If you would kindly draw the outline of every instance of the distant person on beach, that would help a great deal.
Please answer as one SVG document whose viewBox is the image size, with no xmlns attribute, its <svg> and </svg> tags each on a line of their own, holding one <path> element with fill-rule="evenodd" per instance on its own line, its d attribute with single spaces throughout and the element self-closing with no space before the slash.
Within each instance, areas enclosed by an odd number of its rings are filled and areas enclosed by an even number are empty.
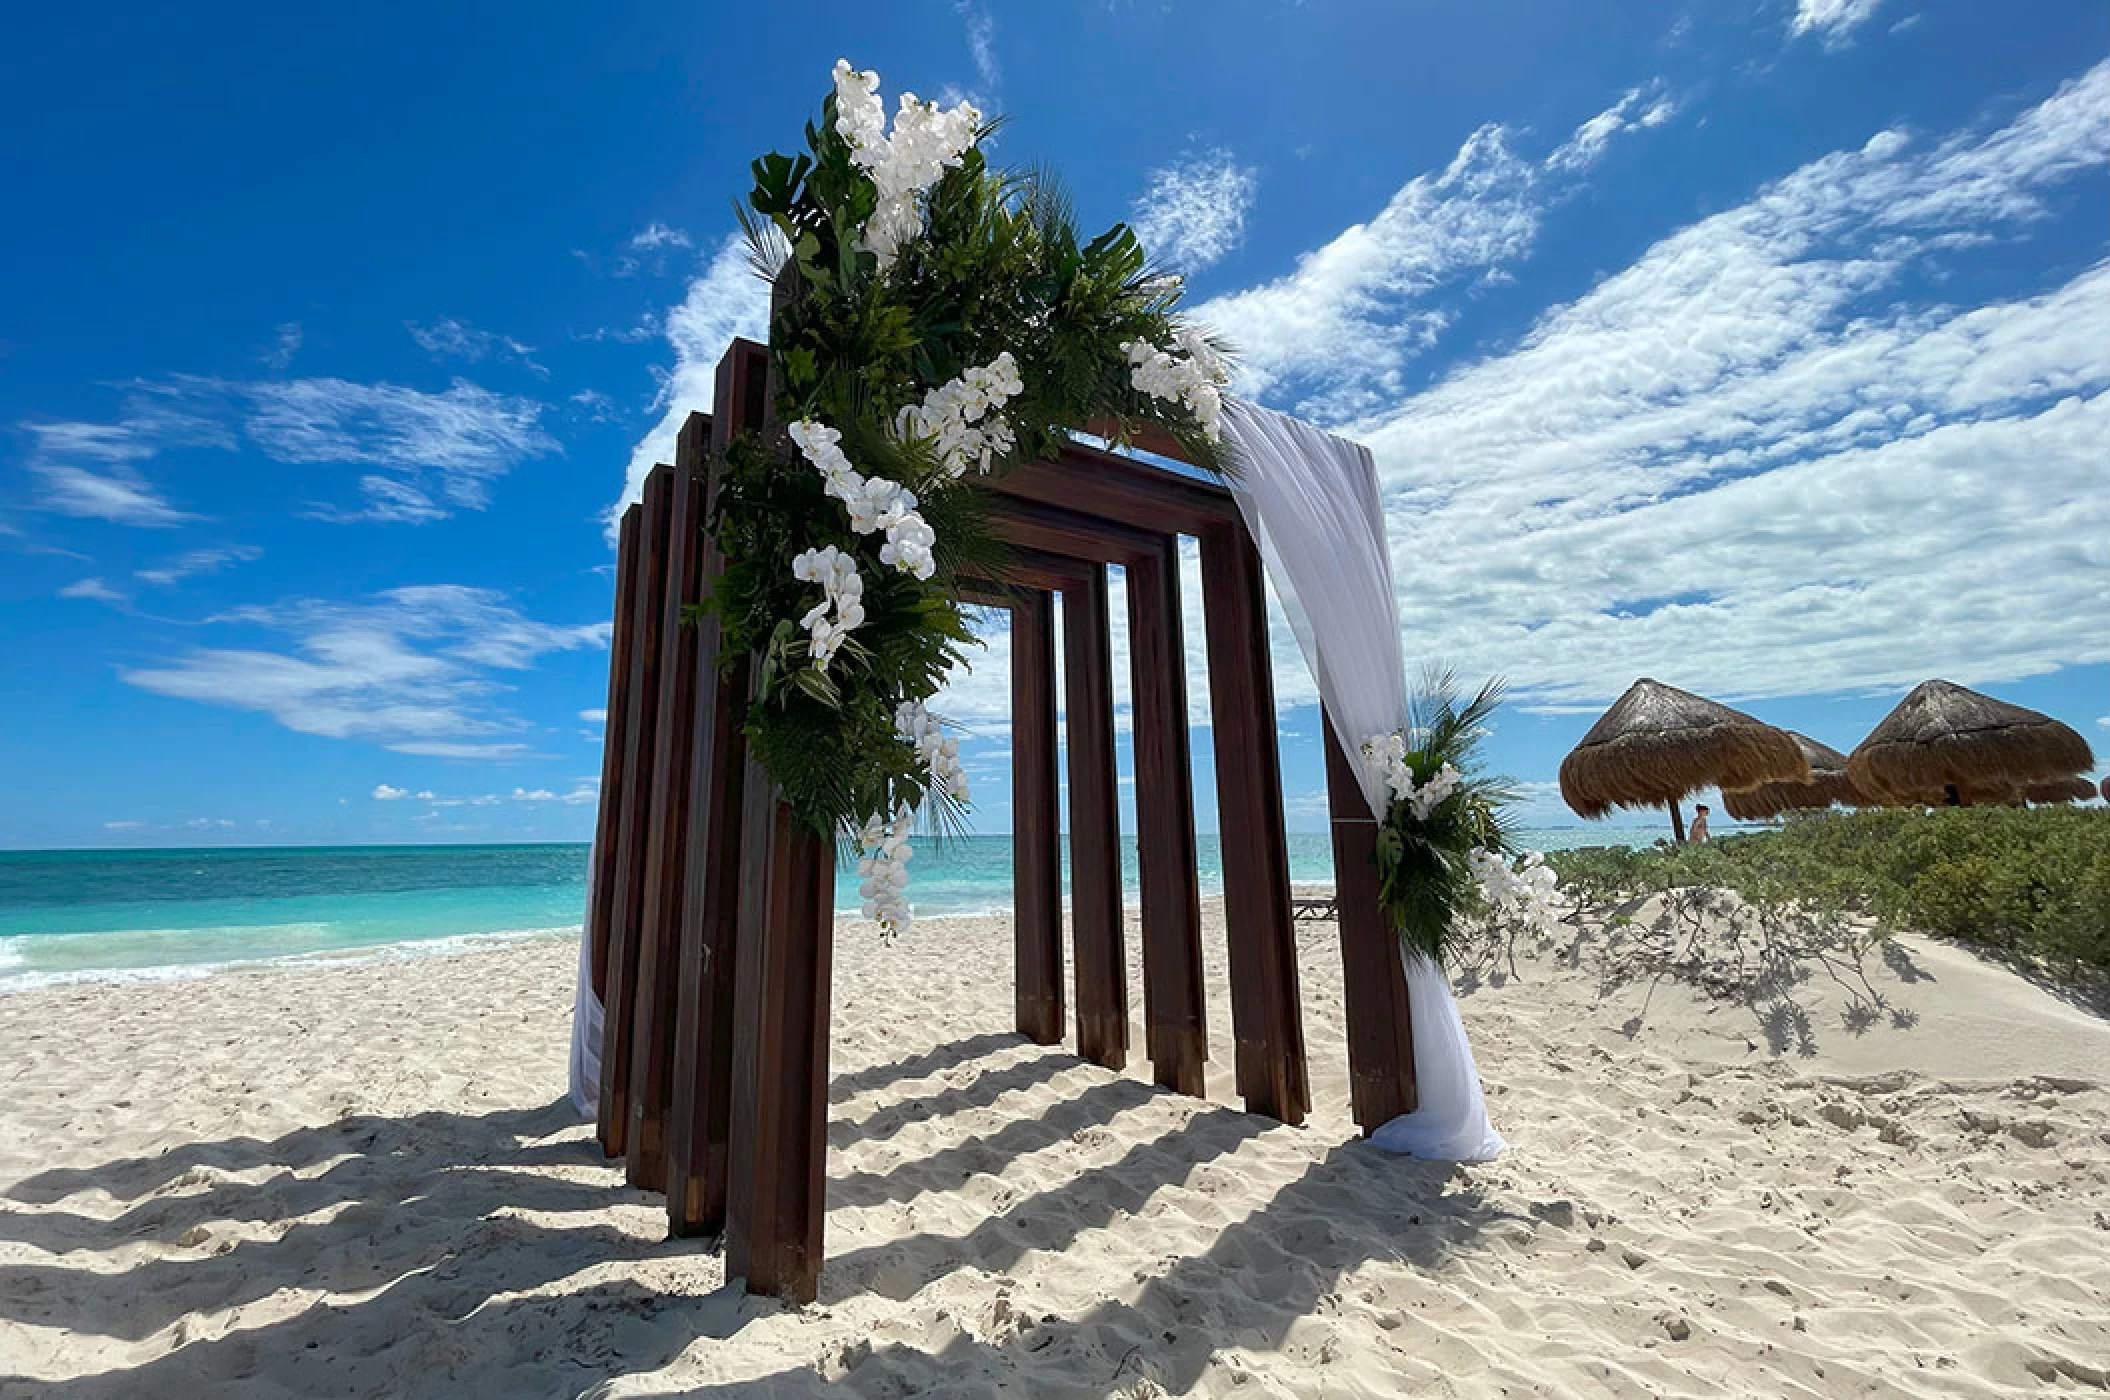
<svg viewBox="0 0 2110 1400">
<path fill-rule="evenodd" d="M 1690 826 L 1688 840 L 1692 842 L 1705 842 L 1709 835 L 1708 819 L 1709 807 L 1703 804 L 1697 806 Z"/>
</svg>

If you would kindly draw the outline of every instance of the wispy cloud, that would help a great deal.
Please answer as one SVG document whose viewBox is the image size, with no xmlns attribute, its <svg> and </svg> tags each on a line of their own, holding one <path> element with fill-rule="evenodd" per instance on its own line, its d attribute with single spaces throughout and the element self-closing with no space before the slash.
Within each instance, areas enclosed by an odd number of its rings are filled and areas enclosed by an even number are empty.
<svg viewBox="0 0 2110 1400">
<path fill-rule="evenodd" d="M 977 75 L 979 103 L 985 110 L 997 95 L 1001 80 L 1001 70 L 995 47 L 995 24 L 987 6 L 978 0 L 956 0 L 955 8 L 964 20 L 966 38 Z"/>
<path fill-rule="evenodd" d="M 122 819 L 107 821 L 102 824 L 102 829 L 113 832 L 121 832 L 141 830 L 145 827 L 146 823 L 136 820 Z"/>
<path fill-rule="evenodd" d="M 167 381 L 129 384 L 120 415 L 114 422 L 32 422 L 24 425 L 35 441 L 27 466 L 42 488 L 35 503 L 47 510 L 144 526 L 168 526 L 199 518 L 170 504 L 138 470 L 138 464 L 176 447 L 234 450 L 245 439 L 272 460 L 292 465 L 347 464 L 369 468 L 360 480 L 363 507 L 321 506 L 313 512 L 326 518 L 422 521 L 488 505 L 491 485 L 522 461 L 562 450 L 539 422 L 545 406 L 533 399 L 497 394 L 460 378 L 442 392 L 427 392 L 387 383 L 364 384 L 331 377 L 246 381 L 180 375 Z"/>
<path fill-rule="evenodd" d="M 507 687 L 493 672 L 521 671 L 552 652 L 606 646 L 608 624 L 558 625 L 529 620 L 498 592 L 441 584 L 391 590 L 359 604 L 305 600 L 233 610 L 212 620 L 218 624 L 248 624 L 293 637 L 292 650 L 198 648 L 159 664 L 124 669 L 123 681 L 156 694 L 261 712 L 296 732 L 376 743 L 398 752 L 440 757 L 499 758 L 522 755 L 530 746 L 516 737 L 527 726 L 498 702 Z"/>
<path fill-rule="evenodd" d="M 1791 36 L 1816 35 L 1827 48 L 1844 45 L 1853 33 L 1873 17 L 1883 0 L 1797 0 L 1795 12 L 1790 21 Z"/>
<path fill-rule="evenodd" d="M 1257 196 L 1258 180 L 1254 168 L 1240 165 L 1228 151 L 1216 148 L 1150 172 L 1148 188 L 1132 209 L 1132 223 L 1148 251 L 1177 270 L 1196 271 L 1215 263 L 1243 242 L 1246 216 Z"/>
<path fill-rule="evenodd" d="M 362 384 L 333 377 L 237 384 L 205 380 L 184 381 L 183 387 L 197 396 L 224 395 L 238 404 L 243 432 L 268 457 L 286 464 L 353 464 L 378 469 L 360 481 L 373 518 L 422 520 L 448 514 L 452 508 L 481 509 L 488 505 L 491 484 L 523 461 L 561 450 L 538 422 L 544 406 L 532 400 L 495 393 L 458 378 L 446 391 L 431 393 L 385 383 Z"/>
<path fill-rule="evenodd" d="M 653 221 L 630 239 L 629 246 L 636 250 L 687 249 L 693 246 L 690 236 L 684 231 L 659 221 Z"/>
<path fill-rule="evenodd" d="M 219 572 L 235 564 L 253 561 L 261 556 L 262 551 L 255 546 L 236 545 L 192 550 L 149 568 L 136 571 L 135 577 L 150 585 L 169 586 L 185 578 Z"/>
<path fill-rule="evenodd" d="M 1415 176 L 1399 189 L 1378 214 L 1303 256 L 1292 273 L 1260 286 L 1213 299 L 1197 309 L 1198 317 L 1227 335 L 1243 352 L 1239 389 L 1322 421 L 1338 422 L 1379 410 L 1405 392 L 1407 366 L 1433 346 L 1455 317 L 1457 300 L 1533 250 L 1547 209 L 1573 191 L 1576 181 L 1625 132 L 1662 124 L 1673 113 L 1668 101 L 1652 87 L 1629 91 L 1612 107 L 1588 120 L 1543 160 L 1531 160 L 1517 151 L 1518 133 L 1500 124 L 1485 125 L 1470 135 L 1444 169 Z"/>
<path fill-rule="evenodd" d="M 1579 125 L 1569 138 L 1546 159 L 1545 166 L 1550 171 L 1569 173 L 1586 170 L 1600 159 L 1620 133 L 1637 128 L 1646 129 L 1662 125 L 1676 115 L 1676 104 L 1666 95 L 1662 83 L 1629 89 L 1616 104 Z"/>
<path fill-rule="evenodd" d="M 27 466 L 41 486 L 35 504 L 51 512 L 136 526 L 167 527 L 197 518 L 171 505 L 139 471 L 136 464 L 151 458 L 157 450 L 151 423 L 30 422 L 24 425 L 35 441 Z"/>
<path fill-rule="evenodd" d="M 491 359 L 515 362 L 545 378 L 549 371 L 533 359 L 534 348 L 512 337 L 488 331 L 455 317 L 444 317 L 431 323 L 405 322 L 406 328 L 417 345 L 436 361 L 454 360 L 476 363 Z"/>
<path fill-rule="evenodd" d="M 748 264 L 746 244 L 737 233 L 724 239 L 703 271 L 689 283 L 684 300 L 666 314 L 661 328 L 675 356 L 655 403 L 663 415 L 633 450 L 622 491 L 607 515 L 607 538 L 614 540 L 623 510 L 641 497 L 644 479 L 655 464 L 670 461 L 681 424 L 692 411 L 710 411 L 716 366 L 733 337 L 767 338 L 769 290 Z"/>
<path fill-rule="evenodd" d="M 581 780 L 562 792 L 547 788 L 516 787 L 508 793 L 490 793 L 470 795 L 442 795 L 429 789 L 414 791 L 384 783 L 377 785 L 369 796 L 375 801 L 420 803 L 432 808 L 475 807 L 491 807 L 508 803 L 535 804 L 588 805 L 598 799 L 598 780 Z"/>
<path fill-rule="evenodd" d="M 1892 130 L 1798 168 L 1740 205 L 1673 233 L 1573 303 L 1547 312 L 1513 349 L 1465 367 L 1355 425 L 1379 460 L 1406 636 L 1417 653 L 1516 678 L 1537 703 L 1588 703 L 1612 696 L 1640 669 L 1675 662 L 1677 683 L 1728 697 L 1889 687 L 1936 674 L 1992 682 L 2110 658 L 2110 638 L 2097 623 L 2110 560 L 2110 500 L 2100 491 L 2102 448 L 2110 426 L 2110 263 L 1968 311 L 1920 299 L 1960 248 L 2025 243 L 2039 221 L 2085 197 L 2083 177 L 2110 156 L 2110 64 L 2104 64 L 1997 130 L 1926 142 Z"/>
<path fill-rule="evenodd" d="M 127 601 L 124 595 L 111 587 L 100 577 L 87 577 L 59 588 L 57 597 L 69 599 L 98 601 L 117 606 Z"/>
<path fill-rule="evenodd" d="M 281 372 L 290 367 L 303 343 L 304 331 L 300 323 L 288 321 L 277 326 L 275 343 L 258 358 L 266 367 Z"/>
</svg>

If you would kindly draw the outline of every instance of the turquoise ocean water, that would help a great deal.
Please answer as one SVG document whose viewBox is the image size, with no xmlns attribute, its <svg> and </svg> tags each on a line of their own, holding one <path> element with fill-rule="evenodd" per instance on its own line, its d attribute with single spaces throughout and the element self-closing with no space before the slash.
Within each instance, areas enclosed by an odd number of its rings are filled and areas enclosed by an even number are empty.
<svg viewBox="0 0 2110 1400">
<path fill-rule="evenodd" d="M 266 961 L 412 956 L 514 940 L 577 933 L 585 899 L 587 846 L 553 845 L 188 849 L 121 851 L 0 852 L 0 992 L 91 978 L 155 979 L 193 975 L 209 968 Z M 1008 837 L 969 837 L 944 845 L 920 845 L 911 868 L 911 897 L 916 912 L 928 917 L 1008 908 L 1012 850 Z M 1654 833 L 1604 828 L 1563 828 L 1523 833 L 1527 843 L 1542 849 L 1649 839 Z M 1331 852 L 1324 834 L 1291 834 L 1291 876 L 1297 883 L 1331 880 Z M 1199 838 L 1200 880 L 1205 893 L 1222 888 L 1218 838 Z M 853 910 L 858 904 L 855 873 L 842 872 L 836 886 L 837 909 Z M 1129 848 L 1124 875 L 1131 900 L 1135 897 L 1135 856 Z"/>
</svg>

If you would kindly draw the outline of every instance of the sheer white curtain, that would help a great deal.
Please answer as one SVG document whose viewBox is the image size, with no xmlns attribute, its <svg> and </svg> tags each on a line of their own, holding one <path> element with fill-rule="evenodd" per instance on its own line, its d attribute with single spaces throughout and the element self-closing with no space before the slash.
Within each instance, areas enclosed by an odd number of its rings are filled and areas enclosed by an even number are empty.
<svg viewBox="0 0 2110 1400">
<path fill-rule="evenodd" d="M 1364 738 L 1398 729 L 1405 719 L 1406 695 L 1402 647 L 1385 527 L 1369 450 L 1293 418 L 1235 399 L 1227 405 L 1223 424 L 1241 477 L 1233 487 L 1345 752 L 1358 757 Z M 1437 1160 L 1484 1161 L 1499 1155 L 1505 1145 L 1488 1120 L 1480 1080 L 1448 980 L 1439 965 L 1402 949 L 1411 1008 L 1418 1109 L 1379 1127 L 1370 1140 L 1381 1149 Z M 1380 781 L 1357 765 L 1372 814 L 1382 813 L 1386 794 Z"/>
<path fill-rule="evenodd" d="M 592 916 L 594 905 L 594 852 L 590 850 L 588 860 L 588 881 L 576 977 L 570 1061 L 569 1095 L 573 1104 L 584 1117 L 593 1118 L 597 1115 L 604 1013 L 600 998 L 594 992 L 591 980 Z"/>
</svg>

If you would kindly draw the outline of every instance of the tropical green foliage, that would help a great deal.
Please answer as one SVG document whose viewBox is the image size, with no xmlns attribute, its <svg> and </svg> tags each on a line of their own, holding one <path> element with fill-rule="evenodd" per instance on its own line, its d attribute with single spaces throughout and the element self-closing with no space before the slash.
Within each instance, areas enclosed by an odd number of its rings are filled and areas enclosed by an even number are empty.
<svg viewBox="0 0 2110 1400">
<path fill-rule="evenodd" d="M 1380 822 L 1375 842 L 1380 902 L 1400 937 L 1410 947 L 1440 962 L 1460 917 L 1484 911 L 1484 885 L 1473 864 L 1475 851 L 1506 859 L 1513 851 L 1501 807 L 1515 798 L 1507 780 L 1485 775 L 1480 751 L 1488 722 L 1502 700 L 1503 682 L 1491 679 L 1471 699 L 1462 699 L 1454 676 L 1445 673 L 1428 676 L 1410 702 L 1402 751 L 1391 752 L 1389 765 L 1366 744 L 1365 761 L 1389 768 L 1393 798 Z M 1407 795 L 1447 783 L 1446 768 L 1456 775 L 1448 795 L 1422 809 Z"/>
<path fill-rule="evenodd" d="M 1046 175 L 992 170 L 974 147 L 924 195 L 925 227 L 885 269 L 860 240 L 880 196 L 837 125 L 837 99 L 831 94 L 801 153 L 757 159 L 744 220 L 755 266 L 777 292 L 770 335 L 774 422 L 815 421 L 841 433 L 841 449 L 860 475 L 905 485 L 935 536 L 933 575 L 921 580 L 880 560 L 880 537 L 856 533 L 812 466 L 778 433 L 738 438 L 726 456 L 712 523 L 728 565 L 709 605 L 723 618 L 725 658 L 760 657 L 760 684 L 746 724 L 752 750 L 805 822 L 828 836 L 922 802 L 927 775 L 895 727 L 898 706 L 927 699 L 977 642 L 956 589 L 962 571 L 1002 577 L 1005 555 L 971 477 L 950 473 L 927 442 L 903 431 L 898 416 L 932 390 L 1009 352 L 1023 388 L 1002 407 L 1015 441 L 992 470 L 1051 456 L 1074 426 L 1105 424 L 1118 439 L 1143 423 L 1169 432 L 1192 461 L 1211 468 L 1220 461 L 1213 436 L 1188 408 L 1135 389 L 1125 343 L 1172 348 L 1196 333 L 1179 320 L 1180 281 L 1152 267 L 1132 230 L 1120 224 L 1087 241 Z M 864 622 L 823 667 L 798 619 L 818 600 L 815 587 L 792 576 L 799 553 L 831 545 L 853 556 L 864 585 Z M 924 812 L 942 826 L 960 810 L 936 787 Z"/>
<path fill-rule="evenodd" d="M 1606 907 L 1635 895 L 1680 888 L 1730 888 L 1750 900 L 1873 918 L 1885 930 L 1926 932 L 2036 962 L 2063 976 L 2110 968 L 2110 809 L 2059 807 L 1863 811 L 1794 821 L 1778 831 L 1730 836 L 1704 843 L 1636 850 L 1601 848 L 1550 854 L 1571 898 Z"/>
</svg>

